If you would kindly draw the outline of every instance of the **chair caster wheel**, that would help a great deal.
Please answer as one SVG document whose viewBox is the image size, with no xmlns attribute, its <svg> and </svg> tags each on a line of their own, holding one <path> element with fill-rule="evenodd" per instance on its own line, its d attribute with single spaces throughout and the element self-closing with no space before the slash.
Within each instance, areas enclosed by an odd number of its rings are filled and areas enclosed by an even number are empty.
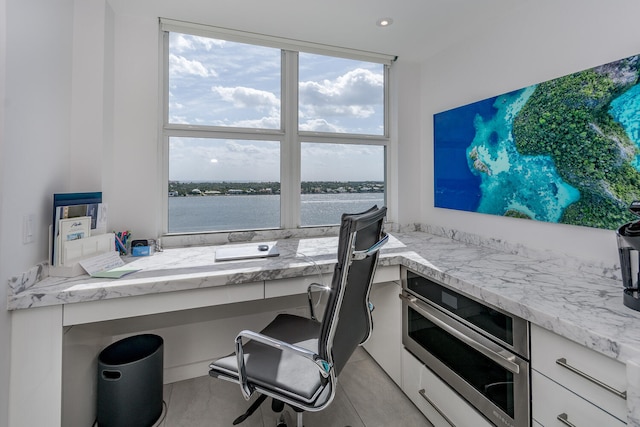
<svg viewBox="0 0 640 427">
<path fill-rule="evenodd" d="M 279 416 L 277 422 L 276 427 L 290 427 L 294 426 L 294 424 L 288 411 L 283 411 Z"/>
<path fill-rule="evenodd" d="M 283 413 L 281 413 L 280 416 L 277 421 L 276 427 L 287 427 L 287 424 Z"/>
</svg>

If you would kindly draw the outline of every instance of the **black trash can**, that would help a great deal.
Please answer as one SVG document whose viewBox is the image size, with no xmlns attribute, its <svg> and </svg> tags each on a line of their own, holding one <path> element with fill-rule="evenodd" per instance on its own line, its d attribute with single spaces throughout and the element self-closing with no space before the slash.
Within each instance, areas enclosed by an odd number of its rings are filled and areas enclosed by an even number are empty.
<svg viewBox="0 0 640 427">
<path fill-rule="evenodd" d="M 152 427 L 162 414 L 163 404 L 163 339 L 159 336 L 151 334 L 143 334 L 123 339 L 108 346 L 98 356 L 97 421 L 98 427 Z"/>
</svg>

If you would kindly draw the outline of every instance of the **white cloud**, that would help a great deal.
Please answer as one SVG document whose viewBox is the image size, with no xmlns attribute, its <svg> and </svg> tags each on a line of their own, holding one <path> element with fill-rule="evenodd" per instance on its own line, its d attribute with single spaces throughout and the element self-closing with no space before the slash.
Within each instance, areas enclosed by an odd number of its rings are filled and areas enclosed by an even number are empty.
<svg viewBox="0 0 640 427">
<path fill-rule="evenodd" d="M 301 82 L 299 89 L 301 109 L 305 117 L 312 117 L 338 115 L 346 115 L 359 118 L 367 118 L 375 113 L 375 107 L 382 104 L 382 90 L 384 83 L 383 75 L 365 69 L 357 68 L 342 75 L 333 80 L 326 79 L 321 81 L 313 81 Z"/>
<path fill-rule="evenodd" d="M 239 86 L 237 87 L 227 87 L 215 86 L 211 90 L 220 96 L 224 100 L 231 103 L 236 107 L 241 108 L 253 108 L 261 110 L 275 108 L 279 108 L 280 103 L 278 98 L 272 92 L 246 87 Z"/>
<path fill-rule="evenodd" d="M 324 119 L 313 119 L 304 121 L 299 124 L 299 128 L 301 131 L 322 132 L 342 133 L 346 131 L 339 126 L 330 123 Z"/>
<path fill-rule="evenodd" d="M 202 49 L 209 51 L 215 47 L 222 47 L 226 43 L 224 40 L 220 40 L 177 33 L 171 33 L 172 40 L 171 41 L 171 48 L 173 52 L 177 52 L 179 53 L 187 51 L 194 51 Z"/>
<path fill-rule="evenodd" d="M 192 75 L 203 77 L 216 77 L 217 75 L 213 69 L 207 69 L 200 61 L 194 60 L 190 60 L 182 56 L 171 54 L 169 56 L 169 69 L 171 76 Z"/>
<path fill-rule="evenodd" d="M 170 138 L 170 180 L 179 180 L 186 181 L 190 180 L 227 181 L 239 180 L 252 181 L 279 181 L 279 160 L 280 154 L 278 142 L 265 141 L 212 140 L 193 138 Z M 216 163 L 210 160 L 217 159 Z"/>
<path fill-rule="evenodd" d="M 234 126 L 246 128 L 274 129 L 280 129 L 280 118 L 279 114 L 276 115 L 274 115 L 257 119 L 241 120 L 233 122 L 231 125 Z"/>
<path fill-rule="evenodd" d="M 262 117 L 253 118 L 225 119 L 224 125 L 248 128 L 280 129 L 280 99 L 272 92 L 242 86 L 234 87 L 225 87 L 217 86 L 212 88 L 212 92 L 216 94 L 224 101 L 233 105 L 236 110 L 234 113 L 241 113 L 240 116 L 248 117 L 255 116 L 247 111 L 242 112 L 242 110 L 251 110 L 262 113 Z"/>
<path fill-rule="evenodd" d="M 324 180 L 328 179 L 349 181 L 370 180 L 380 181 L 384 179 L 384 147 L 376 146 L 349 144 L 317 143 L 302 143 L 302 162 L 301 179 L 305 181 Z"/>
<path fill-rule="evenodd" d="M 172 115 L 171 115 L 169 119 L 170 124 L 171 123 L 178 124 L 190 124 L 189 120 L 184 116 Z"/>
</svg>

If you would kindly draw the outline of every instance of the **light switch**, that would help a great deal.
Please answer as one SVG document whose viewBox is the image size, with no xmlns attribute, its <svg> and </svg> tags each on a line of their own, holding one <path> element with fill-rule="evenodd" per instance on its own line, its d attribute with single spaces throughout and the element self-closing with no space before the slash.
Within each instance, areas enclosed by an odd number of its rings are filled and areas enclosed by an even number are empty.
<svg viewBox="0 0 640 427">
<path fill-rule="evenodd" d="M 34 231 L 35 216 L 34 214 L 30 214 L 23 217 L 23 244 L 27 244 L 35 242 L 35 229 Z"/>
</svg>

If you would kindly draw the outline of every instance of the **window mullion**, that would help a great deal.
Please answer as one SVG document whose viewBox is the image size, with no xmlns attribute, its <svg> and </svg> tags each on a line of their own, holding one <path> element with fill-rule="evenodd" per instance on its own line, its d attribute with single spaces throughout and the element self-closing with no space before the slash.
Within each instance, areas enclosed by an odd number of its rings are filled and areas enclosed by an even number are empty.
<svg viewBox="0 0 640 427">
<path fill-rule="evenodd" d="M 286 229 L 298 228 L 300 224 L 300 143 L 298 139 L 298 53 L 291 51 L 283 51 L 283 81 L 282 114 L 284 137 L 281 153 L 281 226 Z"/>
</svg>

